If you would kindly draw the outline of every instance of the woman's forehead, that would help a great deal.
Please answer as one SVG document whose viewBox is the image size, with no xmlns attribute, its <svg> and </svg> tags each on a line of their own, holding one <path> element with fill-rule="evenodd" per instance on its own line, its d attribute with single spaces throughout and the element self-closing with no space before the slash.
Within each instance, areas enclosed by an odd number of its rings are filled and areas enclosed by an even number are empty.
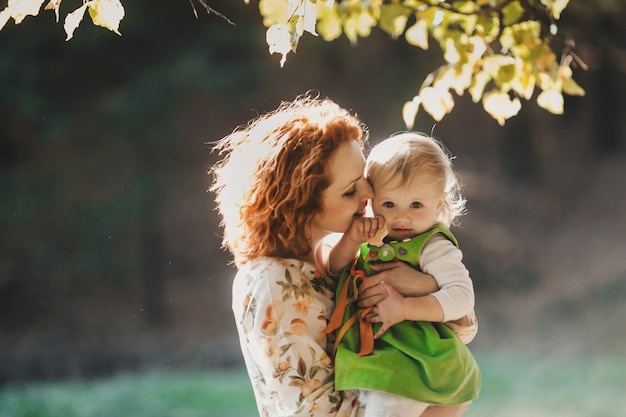
<svg viewBox="0 0 626 417">
<path fill-rule="evenodd" d="M 340 187 L 348 187 L 357 181 L 362 178 L 365 165 L 365 160 L 362 149 L 356 141 L 352 140 L 341 143 L 332 156 L 329 161 L 329 171 L 331 175 L 331 181 Z"/>
</svg>

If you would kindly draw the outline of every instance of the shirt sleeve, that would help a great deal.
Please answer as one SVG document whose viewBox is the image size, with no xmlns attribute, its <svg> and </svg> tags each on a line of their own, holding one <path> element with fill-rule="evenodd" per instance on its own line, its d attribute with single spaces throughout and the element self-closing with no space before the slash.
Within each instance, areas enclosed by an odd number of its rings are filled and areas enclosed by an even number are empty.
<svg viewBox="0 0 626 417">
<path fill-rule="evenodd" d="M 444 321 L 456 320 L 468 314 L 473 310 L 475 299 L 472 280 L 467 269 L 462 261 L 462 252 L 451 241 L 439 234 L 432 237 L 423 249 L 420 259 L 422 271 L 433 276 L 441 289 L 433 294 L 439 302 L 444 313 Z"/>
<path fill-rule="evenodd" d="M 311 281 L 304 276 L 299 269 L 274 263 L 250 272 L 247 276 L 239 277 L 243 282 L 236 282 L 233 291 L 233 309 L 237 323 L 242 351 L 255 394 L 260 414 L 275 417 L 318 417 L 325 416 L 348 417 L 354 414 L 354 403 L 350 397 L 334 390 L 334 366 L 326 350 L 327 346 L 325 332 L 327 315 L 329 307 L 327 302 L 314 287 Z"/>
</svg>

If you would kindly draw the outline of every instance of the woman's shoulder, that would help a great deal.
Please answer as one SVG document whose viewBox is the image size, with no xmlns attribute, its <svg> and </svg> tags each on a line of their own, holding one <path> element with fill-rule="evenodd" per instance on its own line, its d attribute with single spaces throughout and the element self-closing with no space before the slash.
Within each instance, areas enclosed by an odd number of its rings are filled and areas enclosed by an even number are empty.
<svg viewBox="0 0 626 417">
<path fill-rule="evenodd" d="M 303 292 L 308 292 L 309 288 L 319 291 L 331 291 L 334 289 L 332 280 L 322 274 L 311 264 L 301 260 L 289 258 L 267 257 L 261 257 L 256 259 L 248 261 L 239 268 L 235 280 L 235 285 L 239 286 L 243 285 L 249 288 L 258 286 L 267 287 L 295 288 L 300 287 L 307 289 Z"/>
<path fill-rule="evenodd" d="M 261 257 L 249 261 L 239 267 L 236 277 L 236 281 L 244 281 L 249 285 L 253 285 L 268 280 L 273 283 L 285 281 L 296 284 L 301 282 L 312 281 L 320 276 L 315 267 L 308 263 L 297 259 L 273 257 Z"/>
<path fill-rule="evenodd" d="M 306 274 L 314 274 L 316 270 L 314 267 L 306 262 L 296 259 L 275 257 L 260 257 L 248 261 L 239 268 L 239 272 L 249 273 L 262 272 L 282 271 L 286 270 L 299 271 Z"/>
</svg>

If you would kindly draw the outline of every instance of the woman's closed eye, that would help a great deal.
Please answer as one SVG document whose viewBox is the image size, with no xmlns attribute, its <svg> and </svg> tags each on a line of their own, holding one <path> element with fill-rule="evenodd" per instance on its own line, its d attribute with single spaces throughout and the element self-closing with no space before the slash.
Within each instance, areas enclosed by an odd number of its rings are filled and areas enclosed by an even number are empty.
<svg viewBox="0 0 626 417">
<path fill-rule="evenodd" d="M 347 191 L 342 195 L 345 197 L 352 197 L 356 194 L 357 190 L 356 187 L 352 189 Z"/>
</svg>

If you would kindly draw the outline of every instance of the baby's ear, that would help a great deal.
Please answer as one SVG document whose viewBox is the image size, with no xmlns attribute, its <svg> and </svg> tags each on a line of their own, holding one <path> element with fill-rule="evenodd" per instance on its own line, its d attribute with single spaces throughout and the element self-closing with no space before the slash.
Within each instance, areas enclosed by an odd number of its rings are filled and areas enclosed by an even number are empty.
<svg viewBox="0 0 626 417">
<path fill-rule="evenodd" d="M 447 197 L 448 193 L 444 192 L 442 195 L 441 199 L 438 201 L 437 206 L 437 218 L 440 219 L 447 217 L 446 213 L 449 209 Z"/>
<path fill-rule="evenodd" d="M 447 192 L 443 192 L 438 202 L 437 207 L 438 214 L 442 214 L 447 205 L 447 200 L 448 194 Z"/>
</svg>

